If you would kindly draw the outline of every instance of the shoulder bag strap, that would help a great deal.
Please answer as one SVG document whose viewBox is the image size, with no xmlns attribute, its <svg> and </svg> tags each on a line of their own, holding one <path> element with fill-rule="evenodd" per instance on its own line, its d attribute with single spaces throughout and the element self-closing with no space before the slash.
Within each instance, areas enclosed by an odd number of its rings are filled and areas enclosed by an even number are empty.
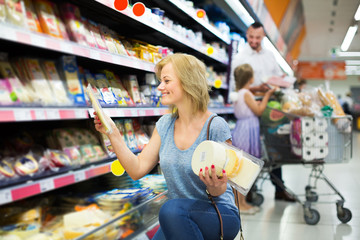
<svg viewBox="0 0 360 240">
<path fill-rule="evenodd" d="M 223 238 L 223 223 L 221 215 L 219 210 L 214 200 L 212 195 L 206 190 L 206 194 L 207 192 L 208 197 L 215 209 L 219 218 L 220 224 L 220 239 L 222 240 Z M 206 140 L 209 140 L 210 131 L 210 127 L 212 120 L 218 115 L 214 115 L 209 119 L 207 129 L 207 135 Z"/>
<path fill-rule="evenodd" d="M 206 190 L 208 197 L 215 209 L 218 215 L 220 223 L 221 230 L 221 234 L 220 239 L 223 239 L 223 223 L 221 215 L 219 210 L 215 202 L 209 192 Z M 235 199 L 235 203 L 238 208 L 239 213 L 239 217 L 240 217 L 239 198 L 239 194 L 240 194 L 236 189 L 232 188 L 234 195 Z M 210 125 L 212 121 L 218 115 L 213 115 L 209 120 L 207 128 L 207 136 L 206 140 L 209 140 L 210 130 Z M 244 238 L 242 232 L 242 227 L 240 224 L 240 232 L 241 232 L 240 236 L 240 240 L 244 240 Z"/>
</svg>

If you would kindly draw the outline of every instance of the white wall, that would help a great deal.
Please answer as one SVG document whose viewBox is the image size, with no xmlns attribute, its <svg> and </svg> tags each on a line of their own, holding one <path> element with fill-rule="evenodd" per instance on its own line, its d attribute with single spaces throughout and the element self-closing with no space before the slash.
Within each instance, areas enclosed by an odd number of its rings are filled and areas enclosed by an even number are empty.
<svg viewBox="0 0 360 240">
<path fill-rule="evenodd" d="M 341 95 L 341 97 L 345 97 L 346 93 L 350 92 L 350 87 L 360 87 L 360 76 L 348 76 L 347 80 L 330 80 L 329 82 L 330 86 L 330 90 L 334 91 L 335 96 Z M 325 84 L 325 80 L 307 80 L 307 86 L 310 87 L 317 87 Z"/>
</svg>

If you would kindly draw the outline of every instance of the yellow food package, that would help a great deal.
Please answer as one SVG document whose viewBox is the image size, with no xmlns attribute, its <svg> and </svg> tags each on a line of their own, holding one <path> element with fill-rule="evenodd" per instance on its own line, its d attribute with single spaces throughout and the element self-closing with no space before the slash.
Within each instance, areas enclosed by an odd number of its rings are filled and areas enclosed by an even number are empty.
<svg viewBox="0 0 360 240">
<path fill-rule="evenodd" d="M 105 128 L 107 133 L 111 134 L 113 130 L 105 115 L 101 106 L 98 100 L 95 96 L 91 85 L 90 83 L 86 89 L 86 92 L 91 102 L 93 108 L 100 120 L 102 124 Z"/>
</svg>

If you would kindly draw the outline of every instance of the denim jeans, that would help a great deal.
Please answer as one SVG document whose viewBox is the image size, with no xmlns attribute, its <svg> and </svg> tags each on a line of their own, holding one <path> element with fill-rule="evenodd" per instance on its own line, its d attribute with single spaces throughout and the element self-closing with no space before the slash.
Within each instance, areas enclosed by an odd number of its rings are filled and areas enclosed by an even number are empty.
<svg viewBox="0 0 360 240">
<path fill-rule="evenodd" d="M 160 227 L 153 239 L 158 240 L 169 239 L 190 240 L 198 240 L 202 239 L 209 240 L 215 239 L 220 240 L 220 221 L 213 205 L 209 202 L 190 199 L 170 199 L 160 209 L 159 217 Z M 224 239 L 233 240 L 239 232 L 240 224 L 239 212 L 230 209 L 226 206 L 219 204 L 217 204 L 223 220 L 223 225 Z"/>
</svg>

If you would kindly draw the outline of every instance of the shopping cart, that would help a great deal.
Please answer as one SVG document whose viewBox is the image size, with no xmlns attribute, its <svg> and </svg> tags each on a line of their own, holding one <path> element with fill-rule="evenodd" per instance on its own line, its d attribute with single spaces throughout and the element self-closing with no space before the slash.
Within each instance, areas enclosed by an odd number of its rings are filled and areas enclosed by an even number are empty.
<svg viewBox="0 0 360 240">
<path fill-rule="evenodd" d="M 274 121 L 261 119 L 260 123 L 262 150 L 262 157 L 265 164 L 251 192 L 252 204 L 259 206 L 263 203 L 264 198 L 261 193 L 263 184 L 266 180 L 272 179 L 279 187 L 288 192 L 303 206 L 305 222 L 310 225 L 316 225 L 320 219 L 320 214 L 316 209 L 312 208 L 312 203 L 336 203 L 337 217 L 342 223 L 346 223 L 350 221 L 352 217 L 351 211 L 344 207 L 345 199 L 328 178 L 324 175 L 324 169 L 326 164 L 335 163 L 344 163 L 351 159 L 352 155 L 352 116 L 334 117 L 318 117 L 314 118 L 298 116 L 281 112 L 275 109 L 270 110 L 276 112 Z M 286 164 L 297 164 L 312 168 L 308 178 L 308 183 L 305 187 L 305 194 L 295 194 L 291 189 L 284 185 L 282 181 L 272 173 L 273 170 Z M 319 180 L 323 180 L 329 188 L 330 193 L 319 194 L 316 192 L 317 186 Z M 338 200 L 332 201 L 320 202 L 318 197 L 333 195 Z"/>
</svg>

